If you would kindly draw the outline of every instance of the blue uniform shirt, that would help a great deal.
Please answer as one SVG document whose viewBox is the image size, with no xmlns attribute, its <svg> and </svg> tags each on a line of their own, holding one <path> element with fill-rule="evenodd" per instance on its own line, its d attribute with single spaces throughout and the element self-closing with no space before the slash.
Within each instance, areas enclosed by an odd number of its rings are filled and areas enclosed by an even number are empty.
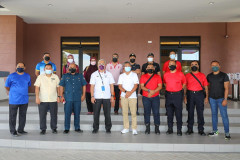
<svg viewBox="0 0 240 160">
<path fill-rule="evenodd" d="M 45 73 L 44 69 L 46 64 L 45 63 L 44 61 L 40 62 L 36 65 L 36 70 L 41 72 L 40 73 L 40 74 L 44 74 Z M 56 72 L 56 65 L 50 61 L 49 62 L 50 65 L 51 63 L 53 71 Z"/>
<path fill-rule="evenodd" d="M 82 74 L 75 73 L 77 74 L 73 75 L 69 73 L 65 74 L 64 74 L 59 84 L 60 86 L 65 87 L 64 93 L 64 97 L 66 101 L 81 101 L 82 91 L 82 86 L 85 86 L 87 83 L 84 78 Z"/>
<path fill-rule="evenodd" d="M 17 105 L 22 104 L 27 104 L 29 102 L 28 89 L 31 85 L 31 79 L 29 74 L 25 73 L 22 75 L 20 75 L 15 72 L 11 74 L 10 74 L 7 79 L 5 83 L 5 87 L 9 87 L 10 88 L 9 95 L 9 104 Z"/>
</svg>

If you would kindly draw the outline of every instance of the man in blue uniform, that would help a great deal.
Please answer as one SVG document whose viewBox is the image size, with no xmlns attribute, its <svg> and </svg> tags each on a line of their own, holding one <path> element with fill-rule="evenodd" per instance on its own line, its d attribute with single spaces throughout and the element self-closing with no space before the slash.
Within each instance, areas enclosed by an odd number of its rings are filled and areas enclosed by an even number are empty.
<svg viewBox="0 0 240 160">
<path fill-rule="evenodd" d="M 84 101 L 85 97 L 86 88 L 86 84 L 87 84 L 82 74 L 80 74 L 76 73 L 76 65 L 74 64 L 70 64 L 69 69 L 69 73 L 63 75 L 59 85 L 60 85 L 60 93 L 59 97 L 60 97 L 62 102 L 65 102 L 64 106 L 65 116 L 65 128 L 64 132 L 65 134 L 69 133 L 72 110 L 74 113 L 74 121 L 75 131 L 80 133 L 83 132 L 80 128 L 80 117 L 81 105 L 81 101 Z M 64 97 L 63 94 L 63 89 L 64 91 Z"/>
<path fill-rule="evenodd" d="M 52 65 L 53 73 L 56 74 L 56 65 L 52 62 L 50 60 L 51 58 L 50 53 L 45 52 L 43 55 L 44 55 L 43 57 L 43 61 L 39 62 L 36 66 L 35 71 L 35 75 L 38 76 L 41 74 L 44 74 L 45 72 L 45 70 L 44 69 L 46 64 L 50 64 Z"/>
</svg>

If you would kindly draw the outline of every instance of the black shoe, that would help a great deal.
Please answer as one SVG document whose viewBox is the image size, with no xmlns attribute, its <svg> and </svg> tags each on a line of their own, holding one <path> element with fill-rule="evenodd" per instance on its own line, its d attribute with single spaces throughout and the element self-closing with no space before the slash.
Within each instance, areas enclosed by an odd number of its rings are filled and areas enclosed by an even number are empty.
<svg viewBox="0 0 240 160">
<path fill-rule="evenodd" d="M 202 136 L 206 136 L 206 133 L 203 131 L 199 131 L 198 134 Z"/>
<path fill-rule="evenodd" d="M 64 130 L 63 134 L 68 134 L 69 132 L 69 130 Z"/>
<path fill-rule="evenodd" d="M 169 128 L 166 133 L 167 135 L 172 134 L 173 134 L 173 129 L 171 128 Z"/>
<path fill-rule="evenodd" d="M 53 134 L 57 134 L 57 129 L 53 129 L 52 132 Z"/>
<path fill-rule="evenodd" d="M 28 134 L 28 132 L 24 131 L 18 131 L 19 134 Z"/>
<path fill-rule="evenodd" d="M 94 134 L 98 133 L 98 131 L 99 130 L 95 129 L 91 132 Z"/>
<path fill-rule="evenodd" d="M 76 129 L 75 132 L 82 133 L 84 131 L 80 129 Z"/>
<path fill-rule="evenodd" d="M 231 140 L 231 138 L 230 134 L 225 134 L 225 139 L 227 140 Z"/>
<path fill-rule="evenodd" d="M 108 129 L 107 128 L 106 133 L 110 134 L 112 132 L 110 131 L 112 130 Z"/>
<path fill-rule="evenodd" d="M 13 137 L 18 137 L 19 136 L 16 131 L 12 133 L 11 133 Z"/>
<path fill-rule="evenodd" d="M 138 115 L 140 115 L 138 111 L 135 113 Z"/>
<path fill-rule="evenodd" d="M 150 134 L 150 124 L 146 124 L 146 127 L 145 134 Z"/>
<path fill-rule="evenodd" d="M 118 115 L 118 111 L 114 111 L 114 115 Z"/>
<path fill-rule="evenodd" d="M 155 125 L 155 134 L 160 134 L 159 125 Z"/>
<path fill-rule="evenodd" d="M 41 135 L 45 135 L 46 134 L 46 130 L 42 130 L 40 133 Z"/>
<path fill-rule="evenodd" d="M 182 136 L 182 131 L 180 130 L 177 131 L 177 136 Z"/>
<path fill-rule="evenodd" d="M 194 132 L 193 131 L 192 129 L 188 129 L 186 133 L 186 135 L 190 135 Z"/>
</svg>

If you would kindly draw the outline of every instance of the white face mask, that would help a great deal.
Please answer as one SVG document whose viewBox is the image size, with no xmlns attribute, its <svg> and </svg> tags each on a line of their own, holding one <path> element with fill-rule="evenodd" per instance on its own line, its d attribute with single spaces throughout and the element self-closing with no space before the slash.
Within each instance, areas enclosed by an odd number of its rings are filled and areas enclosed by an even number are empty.
<svg viewBox="0 0 240 160">
<path fill-rule="evenodd" d="M 173 54 L 172 53 L 169 57 L 171 58 L 169 59 L 175 59 L 175 55 Z"/>
<path fill-rule="evenodd" d="M 69 64 L 70 63 L 73 63 L 73 59 L 68 59 Z"/>
<path fill-rule="evenodd" d="M 96 65 L 96 61 L 91 61 L 91 65 Z"/>
<path fill-rule="evenodd" d="M 153 58 L 148 58 L 148 62 L 152 62 L 153 60 Z"/>
</svg>

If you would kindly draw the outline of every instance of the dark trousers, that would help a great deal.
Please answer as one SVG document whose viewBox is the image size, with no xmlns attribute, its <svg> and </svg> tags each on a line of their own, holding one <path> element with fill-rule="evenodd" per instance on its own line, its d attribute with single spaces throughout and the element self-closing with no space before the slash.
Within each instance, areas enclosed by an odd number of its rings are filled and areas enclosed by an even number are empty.
<svg viewBox="0 0 240 160">
<path fill-rule="evenodd" d="M 120 89 L 119 91 L 118 85 L 114 85 L 115 99 L 116 97 L 115 102 L 115 104 L 114 111 L 118 111 L 119 109 L 119 105 L 120 93 Z"/>
<path fill-rule="evenodd" d="M 174 93 L 166 92 L 165 97 L 166 95 L 166 102 L 167 116 L 168 124 L 168 128 L 173 128 L 173 123 L 174 111 L 175 113 L 175 114 L 177 122 L 177 130 L 181 130 L 182 128 L 182 113 L 183 93 L 181 90 L 180 92 Z"/>
<path fill-rule="evenodd" d="M 138 88 L 136 90 L 137 102 L 137 113 L 138 111 L 138 96 L 139 86 L 138 84 Z"/>
<path fill-rule="evenodd" d="M 198 129 L 199 131 L 203 131 L 204 130 L 204 126 L 203 128 L 205 122 L 204 121 L 204 114 L 203 116 L 204 108 L 204 93 L 202 92 L 192 93 L 194 92 L 187 91 L 187 97 L 188 113 L 188 129 L 193 129 L 194 121 L 194 115 L 195 105 L 196 107 L 197 115 Z"/>
<path fill-rule="evenodd" d="M 74 124 L 75 130 L 80 129 L 80 119 L 81 105 L 81 101 L 66 101 L 66 103 L 64 105 L 65 121 L 65 130 L 69 130 L 70 129 L 70 125 L 72 112 L 74 113 Z"/>
<path fill-rule="evenodd" d="M 17 105 L 9 104 L 9 122 L 10 132 L 12 133 L 16 132 L 16 121 L 18 109 L 19 107 L 19 122 L 18 131 L 20 132 L 24 131 L 24 129 L 26 122 L 26 116 L 28 105 L 29 104 L 21 104 Z"/>
<path fill-rule="evenodd" d="M 94 103 L 93 105 L 93 109 L 94 113 L 93 117 L 94 117 L 93 129 L 94 129 L 98 130 L 99 128 L 99 118 L 101 109 L 101 105 L 103 104 L 103 108 L 105 119 L 105 129 L 108 130 L 106 129 L 111 129 L 112 126 L 110 113 L 111 111 L 111 106 L 110 99 L 96 99 L 95 105 Z"/>
<path fill-rule="evenodd" d="M 91 102 L 91 93 L 86 92 L 86 101 L 88 112 L 93 112 L 93 106 Z"/>
<path fill-rule="evenodd" d="M 156 125 L 160 125 L 160 116 L 159 112 L 160 104 L 160 97 L 158 96 L 150 98 L 146 97 L 143 96 L 142 99 L 143 104 L 144 108 L 144 118 L 145 124 L 150 124 L 150 119 L 151 111 L 152 109 L 154 120 L 154 124 Z"/>
<path fill-rule="evenodd" d="M 40 123 L 40 128 L 41 130 L 45 130 L 47 129 L 46 120 L 47 113 L 49 108 L 50 108 L 50 116 L 51 118 L 50 123 L 51 129 L 57 129 L 57 120 L 58 106 L 57 102 L 41 102 L 39 106 L 38 104 L 39 111 Z"/>
</svg>

